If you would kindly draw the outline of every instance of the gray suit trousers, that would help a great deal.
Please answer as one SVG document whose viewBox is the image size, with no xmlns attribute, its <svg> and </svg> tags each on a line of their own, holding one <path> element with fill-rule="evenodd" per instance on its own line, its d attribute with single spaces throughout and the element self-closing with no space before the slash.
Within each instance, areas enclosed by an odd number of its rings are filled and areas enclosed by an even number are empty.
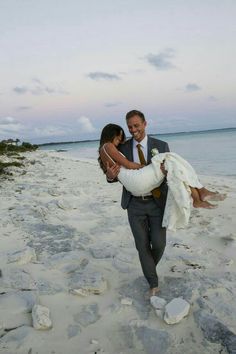
<svg viewBox="0 0 236 354">
<path fill-rule="evenodd" d="M 159 207 L 155 199 L 142 200 L 141 198 L 131 197 L 131 199 L 127 209 L 130 226 L 134 237 L 136 248 L 139 254 L 140 261 L 144 275 L 148 282 L 151 288 L 158 287 L 158 278 L 156 270 L 156 266 L 162 257 L 166 244 L 166 229 L 162 227 L 163 209 Z"/>
</svg>

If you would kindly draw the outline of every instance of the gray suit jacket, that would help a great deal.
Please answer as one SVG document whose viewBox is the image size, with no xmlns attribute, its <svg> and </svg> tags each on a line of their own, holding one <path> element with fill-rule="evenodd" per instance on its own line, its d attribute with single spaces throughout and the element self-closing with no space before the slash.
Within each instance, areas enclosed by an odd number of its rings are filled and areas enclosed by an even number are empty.
<svg viewBox="0 0 236 354">
<path fill-rule="evenodd" d="M 161 140 L 153 138 L 148 136 L 147 157 L 147 163 L 149 164 L 151 161 L 152 156 L 151 155 L 151 151 L 153 148 L 157 148 L 160 153 L 169 152 L 169 147 L 167 143 Z M 133 161 L 133 138 L 131 138 L 124 143 L 119 146 L 119 150 L 125 155 L 128 160 Z M 166 200 L 167 192 L 167 185 L 165 180 L 160 187 L 161 193 L 161 197 L 159 198 L 155 198 L 155 200 L 159 207 L 164 209 Z M 122 199 L 121 200 L 121 205 L 123 209 L 127 209 L 128 206 L 132 195 L 123 187 Z"/>
</svg>

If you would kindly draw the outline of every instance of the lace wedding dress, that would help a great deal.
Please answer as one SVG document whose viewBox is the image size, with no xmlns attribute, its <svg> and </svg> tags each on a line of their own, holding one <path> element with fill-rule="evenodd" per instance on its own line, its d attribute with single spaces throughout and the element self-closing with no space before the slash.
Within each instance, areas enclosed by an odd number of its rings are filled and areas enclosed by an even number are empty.
<svg viewBox="0 0 236 354">
<path fill-rule="evenodd" d="M 195 171 L 189 163 L 178 155 L 178 154 L 170 152 L 158 153 L 152 159 L 150 164 L 138 170 L 129 170 L 123 167 L 121 167 L 118 177 L 118 179 L 127 190 L 135 196 L 141 196 L 148 193 L 155 188 L 161 185 L 165 177 L 160 168 L 160 164 L 164 161 L 165 169 L 168 171 L 167 176 L 168 191 L 162 226 L 166 227 L 170 230 L 175 230 L 178 228 L 183 228 L 187 226 L 189 220 L 192 202 L 191 193 L 189 186 L 199 188 L 203 187 L 199 181 Z"/>
</svg>

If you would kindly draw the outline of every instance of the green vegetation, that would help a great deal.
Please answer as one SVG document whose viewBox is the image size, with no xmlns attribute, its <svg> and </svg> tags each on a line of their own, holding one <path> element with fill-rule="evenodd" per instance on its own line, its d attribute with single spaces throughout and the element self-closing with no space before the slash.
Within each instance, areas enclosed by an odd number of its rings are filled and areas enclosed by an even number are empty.
<svg viewBox="0 0 236 354">
<path fill-rule="evenodd" d="M 25 157 L 20 155 L 20 153 L 30 151 L 35 151 L 38 147 L 38 145 L 31 144 L 27 142 L 22 142 L 22 144 L 18 146 L 19 139 L 15 139 L 17 140 L 15 141 L 12 139 L 8 139 L 10 140 L 5 140 L 0 142 L 0 156 L 7 156 L 7 157 L 12 159 L 12 161 L 10 162 L 4 162 L 0 160 L 0 174 L 6 174 L 7 172 L 5 169 L 10 166 L 21 167 L 23 166 L 23 163 L 18 160 L 22 160 L 21 161 L 25 159 Z M 17 160 L 19 161 L 14 161 Z"/>
<path fill-rule="evenodd" d="M 9 143 L 1 141 L 0 144 L 0 155 L 4 154 L 15 153 L 23 152 L 32 151 L 36 150 L 38 147 L 38 145 L 27 143 L 29 142 L 22 142 L 22 144 L 20 145 L 16 145 Z"/>
<path fill-rule="evenodd" d="M 17 167 L 21 167 L 24 165 L 21 163 L 16 161 L 8 162 L 4 162 L 0 161 L 0 174 L 4 173 L 5 171 L 3 170 L 7 167 L 13 166 Z"/>
</svg>

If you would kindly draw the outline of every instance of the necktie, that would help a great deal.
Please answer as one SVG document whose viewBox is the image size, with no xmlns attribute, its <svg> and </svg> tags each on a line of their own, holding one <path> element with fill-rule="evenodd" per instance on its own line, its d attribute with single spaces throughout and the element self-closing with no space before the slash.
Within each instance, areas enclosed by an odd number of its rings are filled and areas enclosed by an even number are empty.
<svg viewBox="0 0 236 354">
<path fill-rule="evenodd" d="M 141 144 L 137 144 L 136 147 L 137 145 L 138 154 L 140 162 L 142 165 L 146 165 L 147 164 L 142 150 L 141 148 Z M 161 193 L 160 188 L 159 189 L 158 187 L 151 191 L 151 192 L 153 196 L 153 197 L 158 198 L 160 198 Z"/>
<path fill-rule="evenodd" d="M 142 165 L 146 165 L 147 164 L 145 159 L 144 154 L 141 148 L 141 144 L 137 144 L 137 147 L 136 145 L 138 152 L 138 154 L 140 162 Z"/>
</svg>

